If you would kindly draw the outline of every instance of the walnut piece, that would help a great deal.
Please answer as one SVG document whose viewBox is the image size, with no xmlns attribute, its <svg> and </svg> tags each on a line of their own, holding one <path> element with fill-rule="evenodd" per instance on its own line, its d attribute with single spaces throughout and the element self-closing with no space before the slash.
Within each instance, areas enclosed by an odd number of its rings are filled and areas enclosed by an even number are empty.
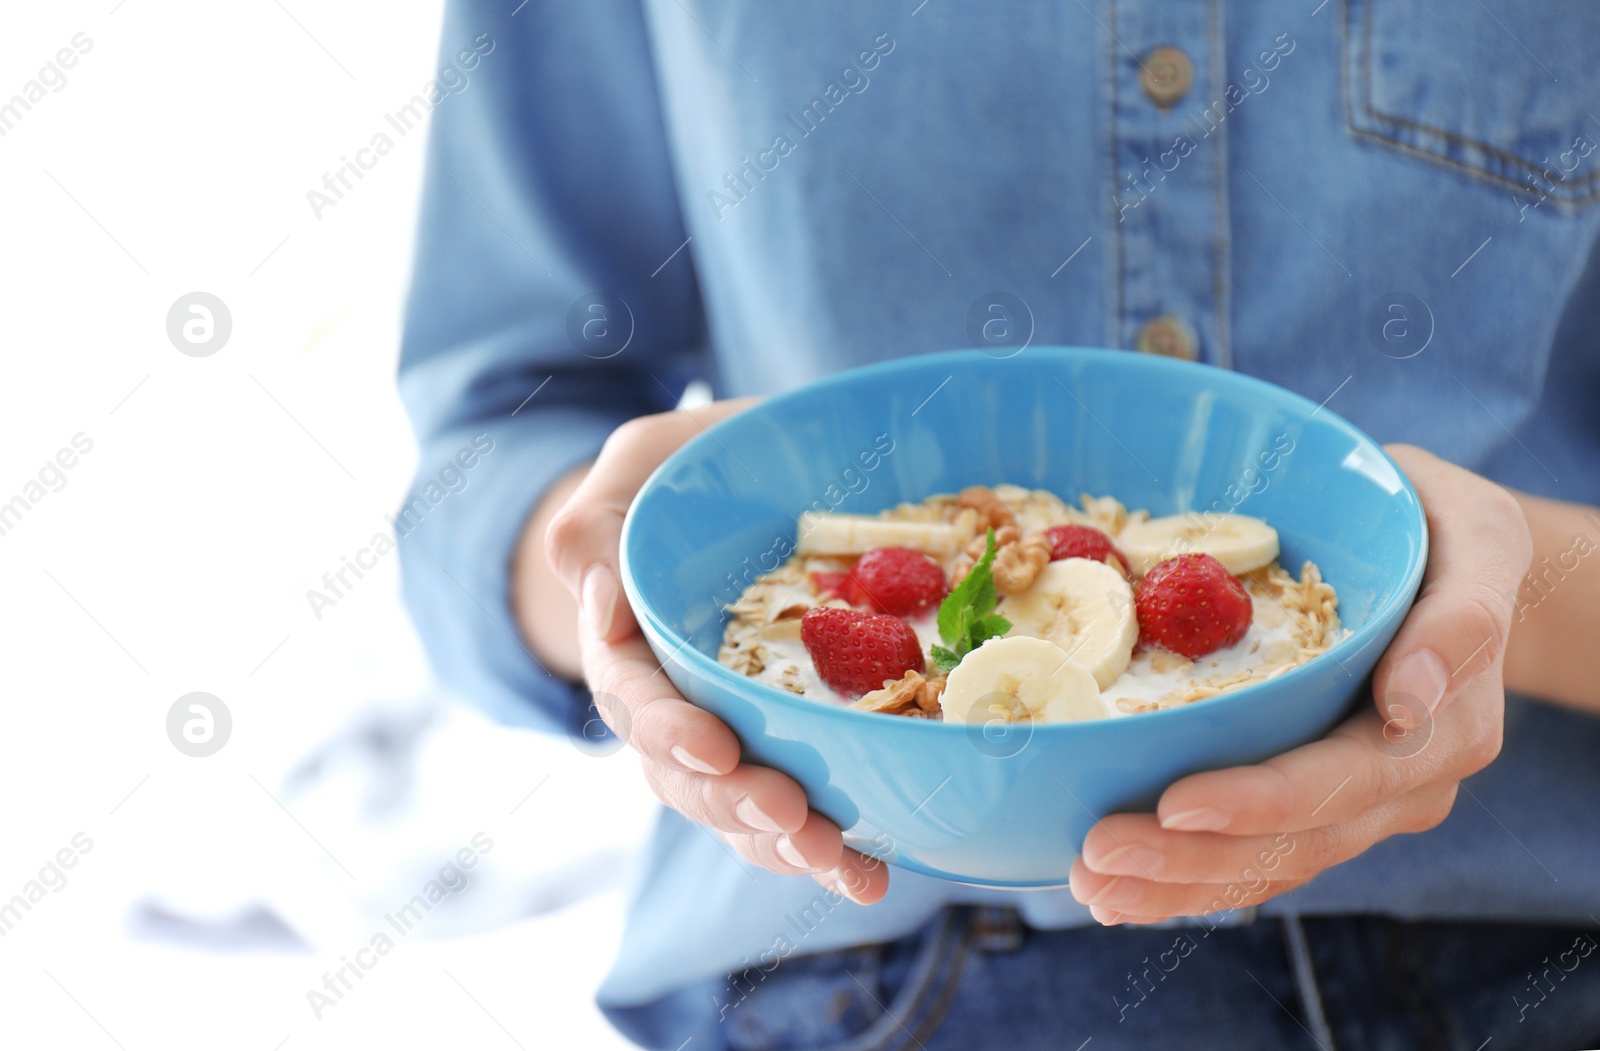
<svg viewBox="0 0 1600 1051">
<path fill-rule="evenodd" d="M 997 549 L 1020 540 L 1023 533 L 1014 525 L 1004 525 L 995 529 L 995 540 Z M 987 529 L 981 535 L 975 536 L 966 547 L 965 554 L 974 561 L 982 557 L 987 548 Z"/>
<path fill-rule="evenodd" d="M 1008 544 L 997 552 L 993 566 L 993 577 L 997 593 L 1004 595 L 1018 594 L 1031 586 L 1038 575 L 1051 560 L 1051 544 L 1041 535 L 1033 535 Z"/>
<path fill-rule="evenodd" d="M 978 528 L 981 534 L 991 528 L 998 529 L 1003 526 L 1016 526 L 1015 514 L 1009 505 L 994 493 L 993 489 L 983 486 L 972 486 L 964 489 L 957 495 L 957 505 L 972 508 L 978 513 Z"/>
<path fill-rule="evenodd" d="M 1017 526 L 1007 525 L 995 530 L 996 554 L 992 567 L 992 574 L 997 592 L 1003 595 L 1016 594 L 1027 589 L 1051 559 L 1051 545 L 1042 534 L 1023 537 Z M 951 586 L 958 586 L 987 548 L 987 535 L 974 539 L 952 567 Z"/>
<path fill-rule="evenodd" d="M 859 710 L 926 718 L 939 718 L 941 713 L 939 699 L 945 684 L 945 678 L 927 679 L 916 671 L 908 670 L 901 679 L 885 683 L 884 687 L 865 695 L 850 706 Z"/>
</svg>

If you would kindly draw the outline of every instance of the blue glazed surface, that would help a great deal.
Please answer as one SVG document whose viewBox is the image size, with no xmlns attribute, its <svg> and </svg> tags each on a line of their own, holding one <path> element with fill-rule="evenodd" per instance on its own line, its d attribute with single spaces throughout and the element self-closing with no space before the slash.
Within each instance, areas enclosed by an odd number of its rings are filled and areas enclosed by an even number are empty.
<svg viewBox="0 0 1600 1051">
<path fill-rule="evenodd" d="M 623 586 L 652 648 L 682 695 L 728 722 L 743 742 L 747 759 L 785 771 L 805 788 L 813 807 L 839 823 L 849 845 L 920 873 L 987 886 L 1040 887 L 1063 884 L 1088 828 L 1105 813 L 1152 808 L 1162 789 L 1187 773 L 1255 762 L 1321 736 L 1349 711 L 1416 594 L 1426 557 L 1426 524 L 1414 490 L 1378 445 L 1333 412 L 1269 384 L 1219 369 L 1125 352 L 1037 347 L 1005 360 L 966 350 L 903 358 L 843 373 L 775 398 L 712 428 L 680 449 L 649 479 L 627 516 L 622 541 Z M 1051 490 L 1073 504 L 1080 493 L 1108 495 L 1157 515 L 1208 508 L 1263 517 L 1279 531 L 1286 569 L 1312 559 L 1339 592 L 1341 619 L 1352 634 L 1327 654 L 1271 681 L 1181 708 L 1104 721 L 989 729 L 857 712 L 790 695 L 724 668 L 714 660 L 723 628 L 721 608 L 752 578 L 788 556 L 798 513 L 812 506 L 862 514 L 971 485 L 1007 482 Z"/>
</svg>

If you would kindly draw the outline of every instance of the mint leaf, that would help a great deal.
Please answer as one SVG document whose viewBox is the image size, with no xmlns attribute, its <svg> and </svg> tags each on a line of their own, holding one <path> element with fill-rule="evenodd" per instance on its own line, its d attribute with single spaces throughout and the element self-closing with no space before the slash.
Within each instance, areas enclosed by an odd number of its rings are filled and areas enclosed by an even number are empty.
<svg viewBox="0 0 1600 1051">
<path fill-rule="evenodd" d="M 940 639 L 954 646 L 955 640 L 965 637 L 968 631 L 970 611 L 965 605 L 952 605 L 953 593 L 944 599 L 941 604 L 937 623 Z"/>
<path fill-rule="evenodd" d="M 972 569 L 941 603 L 938 620 L 941 637 L 948 642 L 959 635 L 974 616 L 980 616 L 992 610 L 997 602 L 997 594 L 994 589 L 991 568 L 996 552 L 994 532 L 991 528 L 988 532 L 985 552 Z"/>
<path fill-rule="evenodd" d="M 933 648 L 934 659 L 946 673 L 952 670 L 966 654 L 989 639 L 1003 635 L 1013 626 L 1007 619 L 992 612 L 999 601 L 992 577 L 992 566 L 997 551 L 994 530 L 988 530 L 985 552 L 962 581 L 942 602 L 938 611 L 937 624 L 940 636 L 945 646 Z"/>
<path fill-rule="evenodd" d="M 1003 636 L 1012 626 L 1011 622 L 1001 615 L 991 613 L 979 618 L 971 629 L 971 635 L 974 647 L 991 638 Z"/>
</svg>

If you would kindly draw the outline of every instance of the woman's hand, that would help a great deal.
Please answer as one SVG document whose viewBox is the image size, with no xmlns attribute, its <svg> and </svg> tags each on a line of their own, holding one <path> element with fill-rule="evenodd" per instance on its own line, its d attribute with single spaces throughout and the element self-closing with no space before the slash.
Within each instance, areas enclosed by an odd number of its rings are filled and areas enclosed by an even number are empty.
<svg viewBox="0 0 1600 1051">
<path fill-rule="evenodd" d="M 1429 830 L 1443 821 L 1453 806 L 1460 780 L 1488 765 L 1500 751 L 1504 705 L 1503 665 L 1517 589 L 1532 553 L 1528 527 L 1518 503 L 1505 489 L 1412 446 L 1388 447 L 1420 495 L 1430 528 L 1430 553 L 1418 600 L 1373 674 L 1376 709 L 1361 712 L 1321 740 L 1253 766 L 1196 774 L 1174 783 L 1160 798 L 1157 813 L 1108 816 L 1090 831 L 1071 876 L 1072 893 L 1104 924 L 1150 922 L 1253 905 L 1304 884 L 1329 867 L 1350 859 L 1393 834 Z"/>
<path fill-rule="evenodd" d="M 577 642 L 582 669 L 603 720 L 641 756 L 645 777 L 662 802 L 709 829 L 747 860 L 779 874 L 807 874 L 862 904 L 878 901 L 888 886 L 884 864 L 844 848 L 838 825 L 809 809 L 803 790 L 794 780 L 772 769 L 741 762 L 737 736 L 720 720 L 681 698 L 647 645 L 621 589 L 617 569 L 622 518 L 644 481 L 674 450 L 712 423 L 751 405 L 746 399 L 635 419 L 614 431 L 591 469 L 554 514 L 531 516 L 529 534 L 541 533 L 549 565 L 578 601 Z M 519 570 L 518 613 L 537 648 L 540 617 L 528 609 L 542 602 L 538 586 L 530 587 Z"/>
</svg>

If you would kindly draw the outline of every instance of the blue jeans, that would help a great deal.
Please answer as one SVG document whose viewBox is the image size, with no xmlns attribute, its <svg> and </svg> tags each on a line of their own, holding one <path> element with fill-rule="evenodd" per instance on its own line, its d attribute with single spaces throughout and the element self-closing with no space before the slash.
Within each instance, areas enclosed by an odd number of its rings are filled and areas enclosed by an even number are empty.
<svg viewBox="0 0 1600 1051">
<path fill-rule="evenodd" d="M 1117 1049 L 1215 1048 L 1284 1051 L 1508 1051 L 1600 1048 L 1600 930 L 1494 924 L 1408 923 L 1367 916 L 1261 920 L 1238 927 L 1095 927 L 1053 931 L 1027 930 L 1009 909 L 960 907 L 947 910 L 922 931 L 896 942 L 785 960 L 768 973 L 754 970 L 678 993 L 723 1004 L 721 1021 L 689 1046 L 744 1051 L 828 1048 L 832 1051 L 941 1051 L 996 1048 L 1005 1051 L 1113 1051 Z"/>
</svg>

